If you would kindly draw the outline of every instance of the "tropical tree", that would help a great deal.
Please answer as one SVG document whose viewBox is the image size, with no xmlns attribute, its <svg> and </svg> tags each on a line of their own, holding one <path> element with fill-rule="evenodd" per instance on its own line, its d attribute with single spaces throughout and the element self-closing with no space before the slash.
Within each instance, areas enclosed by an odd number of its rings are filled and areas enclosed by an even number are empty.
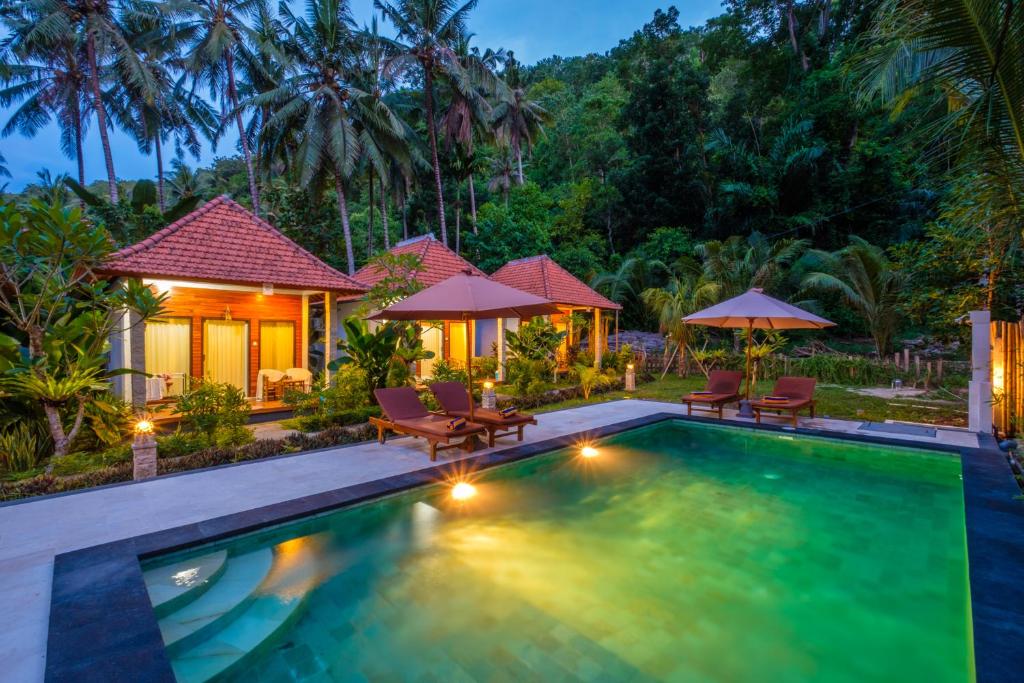
<svg viewBox="0 0 1024 683">
<path fill-rule="evenodd" d="M 901 272 L 894 269 L 883 249 L 851 235 L 849 245 L 834 253 L 817 250 L 809 251 L 806 257 L 809 267 L 815 269 L 805 275 L 802 286 L 805 290 L 836 293 L 862 317 L 874 341 L 876 352 L 881 359 L 889 351 L 900 320 L 899 303 L 905 280 Z"/>
<path fill-rule="evenodd" d="M 687 350 L 692 348 L 693 327 L 683 322 L 683 318 L 716 301 L 719 294 L 720 286 L 704 277 L 699 266 L 695 262 L 691 267 L 673 278 L 663 287 L 646 289 L 639 295 L 645 306 L 657 316 L 659 329 L 675 346 L 663 369 L 662 378 L 666 374 L 677 354 L 680 356 L 679 367 L 681 373 L 685 367 Z"/>
<path fill-rule="evenodd" d="M 466 20 L 469 13 L 476 5 L 478 0 L 469 0 L 461 6 L 452 0 L 375 0 L 375 5 L 397 29 L 399 38 L 395 42 L 395 54 L 388 59 L 388 70 L 394 70 L 417 66 L 423 75 L 423 97 L 425 112 L 425 120 L 433 170 L 438 218 L 443 244 L 448 245 L 447 230 L 435 116 L 435 78 L 441 78 L 467 96 L 471 96 L 472 85 L 459 60 L 456 48 L 459 40 L 466 32 Z"/>
<path fill-rule="evenodd" d="M 356 87 L 353 78 L 357 41 L 347 1 L 339 0 L 315 0 L 308 5 L 306 17 L 294 16 L 284 7 L 285 22 L 294 45 L 288 72 L 279 87 L 258 96 L 251 101 L 256 106 L 270 105 L 273 111 L 263 128 L 270 148 L 274 148 L 295 136 L 298 141 L 296 161 L 300 166 L 299 182 L 316 196 L 320 195 L 327 180 L 333 177 L 339 215 L 342 227 L 349 275 L 355 273 L 355 259 L 346 196 L 346 184 L 354 173 L 366 142 L 396 144 L 404 134 L 404 126 L 379 96 Z"/>
<path fill-rule="evenodd" d="M 196 82 L 205 82 L 212 97 L 221 99 L 222 119 L 234 118 L 239 137 L 239 144 L 245 162 L 250 196 L 254 212 L 260 213 L 259 192 L 255 164 L 243 117 L 243 108 L 236 76 L 236 61 L 248 48 L 245 39 L 248 28 L 245 22 L 246 17 L 256 17 L 265 11 L 265 0 L 189 0 L 184 6 L 187 15 L 180 30 L 195 37 L 183 63 Z"/>
<path fill-rule="evenodd" d="M 187 149 L 197 160 L 200 156 L 203 139 L 211 140 L 218 123 L 213 108 L 193 91 L 185 87 L 185 77 L 176 77 L 175 73 L 181 65 L 177 55 L 181 39 L 178 28 L 161 17 L 133 15 L 125 20 L 126 37 L 149 71 L 155 88 L 150 91 L 141 91 L 127 83 L 117 84 L 112 101 L 112 114 L 122 128 L 133 133 L 140 150 L 145 153 L 156 152 L 158 206 L 163 212 L 166 208 L 163 144 L 169 138 L 173 140 L 178 157 Z"/>
<path fill-rule="evenodd" d="M 515 171 L 514 164 L 514 158 L 510 147 L 506 144 L 499 143 L 496 147 L 493 154 L 489 160 L 489 169 L 490 175 L 487 185 L 488 190 L 493 193 L 500 192 L 506 209 L 509 203 L 509 195 L 512 185 L 512 179 Z"/>
<path fill-rule="evenodd" d="M 56 121 L 60 131 L 60 145 L 63 153 L 76 161 L 78 182 L 85 184 L 83 139 L 92 103 L 87 94 L 86 56 L 80 33 L 71 33 L 46 42 L 24 40 L 32 26 L 31 21 L 19 14 L 2 16 L 4 24 L 10 32 L 8 50 L 0 67 L 5 85 L 0 91 L 0 106 L 9 107 L 16 105 L 0 133 L 3 138 L 17 132 L 26 137 L 34 137 L 51 119 Z"/>
<path fill-rule="evenodd" d="M 788 239 L 770 240 L 761 233 L 755 232 L 745 238 L 736 234 L 723 241 L 710 241 L 697 245 L 695 252 L 702 259 L 705 277 L 719 284 L 722 299 L 736 296 L 753 287 L 776 289 L 789 268 L 802 255 L 809 245 L 808 240 Z"/>
<path fill-rule="evenodd" d="M 514 56 L 510 51 L 504 76 L 509 87 L 507 96 L 495 106 L 492 116 L 492 123 L 498 135 L 507 141 L 515 155 L 517 184 L 521 185 L 525 182 L 522 158 L 524 145 L 530 153 L 537 137 L 543 130 L 542 124 L 551 119 L 549 113 L 538 103 L 528 98 L 525 88 L 520 81 Z"/>
<path fill-rule="evenodd" d="M 87 409 L 109 390 L 111 373 L 106 370 L 109 338 L 126 310 L 134 311 L 143 320 L 160 312 L 163 299 L 138 280 L 127 280 L 123 286 L 97 277 L 95 271 L 109 255 L 112 241 L 108 232 L 85 223 L 80 209 L 48 204 L 36 200 L 21 209 L 10 203 L 0 205 L 0 310 L 7 319 L 12 334 L 0 334 L 0 387 L 9 394 L 42 407 L 53 443 L 55 458 L 65 456 L 82 428 Z"/>
<path fill-rule="evenodd" d="M 119 2 L 96 2 L 85 0 L 23 0 L 16 9 L 31 25 L 22 36 L 28 50 L 48 50 L 73 36 L 80 36 L 85 48 L 85 72 L 87 76 L 92 109 L 95 114 L 103 152 L 111 202 L 116 204 L 119 199 L 117 181 L 109 135 L 109 121 L 102 84 L 103 78 L 114 77 L 139 92 L 154 93 L 157 87 L 147 66 L 132 46 L 125 33 L 122 16 L 144 15 L 155 11 L 155 5 L 125 1 Z"/>
</svg>

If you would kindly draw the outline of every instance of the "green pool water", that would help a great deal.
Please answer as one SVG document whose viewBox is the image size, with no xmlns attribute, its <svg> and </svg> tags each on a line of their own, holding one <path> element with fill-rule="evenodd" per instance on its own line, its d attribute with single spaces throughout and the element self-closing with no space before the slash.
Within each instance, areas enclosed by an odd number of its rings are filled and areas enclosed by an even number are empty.
<svg viewBox="0 0 1024 683">
<path fill-rule="evenodd" d="M 667 422 L 615 436 L 599 445 L 599 457 L 586 459 L 570 448 L 476 475 L 477 496 L 464 504 L 452 501 L 445 486 L 433 487 L 146 562 L 147 582 L 173 599 L 157 609 L 179 681 L 200 681 L 215 677 L 244 681 L 811 681 L 972 681 L 973 667 L 960 459 L 953 455 L 682 422 Z"/>
</svg>

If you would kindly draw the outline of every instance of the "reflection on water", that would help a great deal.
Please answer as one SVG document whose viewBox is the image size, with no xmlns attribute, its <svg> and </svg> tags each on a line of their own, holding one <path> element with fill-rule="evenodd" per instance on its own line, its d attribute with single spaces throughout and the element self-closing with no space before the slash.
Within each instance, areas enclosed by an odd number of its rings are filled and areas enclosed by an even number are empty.
<svg viewBox="0 0 1024 683">
<path fill-rule="evenodd" d="M 623 435 L 600 445 L 600 457 L 582 459 L 576 452 L 538 457 L 474 477 L 477 496 L 453 502 L 447 486 L 413 493 L 239 539 L 235 547 L 274 546 L 276 563 L 262 589 L 293 598 L 309 593 L 300 618 L 236 673 L 237 680 L 629 680 L 744 681 L 789 680 L 856 681 L 966 681 L 971 666 L 961 483 L 956 458 L 907 450 L 887 450 L 809 439 L 785 440 L 733 429 L 663 425 Z"/>
</svg>

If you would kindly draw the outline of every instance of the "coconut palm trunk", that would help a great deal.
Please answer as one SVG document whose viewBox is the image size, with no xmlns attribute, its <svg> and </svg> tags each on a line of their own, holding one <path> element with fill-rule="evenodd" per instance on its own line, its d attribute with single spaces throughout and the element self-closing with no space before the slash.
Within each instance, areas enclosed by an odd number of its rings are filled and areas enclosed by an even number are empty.
<svg viewBox="0 0 1024 683">
<path fill-rule="evenodd" d="M 428 62 L 423 64 L 425 76 L 424 87 L 424 95 L 429 143 L 430 145 L 436 194 L 438 218 L 442 242 L 446 247 L 448 245 L 441 173 L 437 145 L 437 139 L 434 121 L 433 83 L 432 67 Z"/>
<path fill-rule="evenodd" d="M 93 100 L 108 179 L 108 187 L 111 204 L 117 204 L 119 199 L 116 176 L 107 126 L 107 115 L 102 99 L 102 91 L 99 78 L 95 39 L 93 31 L 87 31 L 86 46 L 90 72 L 89 76 Z"/>
<path fill-rule="evenodd" d="M 348 275 L 355 275 L 355 263 L 352 238 L 349 222 L 346 199 L 342 180 L 340 175 L 335 174 L 335 186 L 337 197 L 338 209 L 341 221 L 346 252 Z"/>
<path fill-rule="evenodd" d="M 459 253 L 461 249 L 461 220 L 460 216 L 461 212 L 461 183 L 457 182 L 456 185 L 455 217 L 455 249 L 456 253 Z"/>
<path fill-rule="evenodd" d="M 380 206 L 382 225 L 384 247 L 385 251 L 390 249 L 389 227 L 387 205 L 387 194 L 383 179 L 381 177 L 380 184 Z"/>
<path fill-rule="evenodd" d="M 374 174 L 373 174 L 372 166 L 367 169 L 368 183 L 368 221 L 367 244 L 367 256 L 372 257 L 374 250 L 374 213 L 375 209 L 374 194 Z"/>
<path fill-rule="evenodd" d="M 524 183 L 524 179 L 522 157 L 521 143 L 517 140 L 515 146 L 516 152 L 517 174 L 517 181 L 521 187 Z"/>
<path fill-rule="evenodd" d="M 158 195 L 158 203 L 161 212 L 165 211 L 165 187 L 164 172 L 162 154 L 162 147 L 160 137 L 160 131 L 157 130 L 154 141 L 155 143 L 155 153 L 157 165 L 157 175 L 158 181 L 157 185 Z"/>
<path fill-rule="evenodd" d="M 407 210 L 407 201 L 404 192 L 400 198 L 400 208 L 402 221 L 403 235 L 403 240 L 408 240 L 409 236 Z"/>
<path fill-rule="evenodd" d="M 473 231 L 474 234 L 478 234 L 476 204 L 473 172 L 468 175 L 468 183 L 470 207 L 470 212 Z"/>
<path fill-rule="evenodd" d="M 73 130 L 78 177 L 78 181 L 80 185 L 85 186 L 85 178 L 81 115 L 77 100 L 73 104 L 72 112 L 73 118 Z"/>
<path fill-rule="evenodd" d="M 254 164 L 239 104 L 235 79 L 233 55 L 229 49 L 226 55 L 226 66 L 228 81 L 228 95 L 229 101 L 234 111 L 234 116 L 240 138 L 240 142 L 247 171 L 249 190 L 254 213 L 260 214 L 259 197 Z"/>
</svg>

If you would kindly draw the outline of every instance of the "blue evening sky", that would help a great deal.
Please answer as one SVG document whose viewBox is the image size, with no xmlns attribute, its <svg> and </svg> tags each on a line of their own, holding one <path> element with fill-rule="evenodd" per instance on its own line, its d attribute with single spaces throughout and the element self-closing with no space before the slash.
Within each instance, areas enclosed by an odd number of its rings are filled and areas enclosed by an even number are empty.
<svg viewBox="0 0 1024 683">
<path fill-rule="evenodd" d="M 656 9 L 668 7 L 672 0 L 519 0 L 512 2 L 497 0 L 482 0 L 470 18 L 470 28 L 476 35 L 473 43 L 482 47 L 503 47 L 514 51 L 520 61 L 529 64 L 551 55 L 571 56 L 605 52 L 649 21 Z M 48 167 L 54 174 L 64 172 L 75 175 L 75 163 L 61 154 L 56 126 L 52 124 L 30 140 L 16 134 L 0 140 L 0 148 L 12 177 L 0 180 L 0 184 L 7 183 L 9 190 L 16 191 L 35 181 L 37 171 Z M 119 131 L 112 131 L 112 139 L 115 167 L 119 177 L 131 179 L 155 176 L 155 160 L 140 153 L 134 141 Z M 682 26 L 698 25 L 722 12 L 719 0 L 676 0 Z M 99 139 L 94 121 L 85 142 L 85 162 L 87 183 L 105 178 Z M 199 162 L 188 156 L 185 160 L 189 165 L 206 164 L 215 156 L 226 156 L 236 153 L 237 139 L 236 135 L 223 138 L 214 151 L 208 143 Z M 352 0 L 356 20 L 362 25 L 370 19 L 372 8 L 371 0 Z M 8 111 L 0 107 L 0 121 L 6 123 Z M 164 153 L 167 166 L 173 152 L 172 148 Z M 294 2 L 299 12 L 303 3 Z"/>
</svg>

